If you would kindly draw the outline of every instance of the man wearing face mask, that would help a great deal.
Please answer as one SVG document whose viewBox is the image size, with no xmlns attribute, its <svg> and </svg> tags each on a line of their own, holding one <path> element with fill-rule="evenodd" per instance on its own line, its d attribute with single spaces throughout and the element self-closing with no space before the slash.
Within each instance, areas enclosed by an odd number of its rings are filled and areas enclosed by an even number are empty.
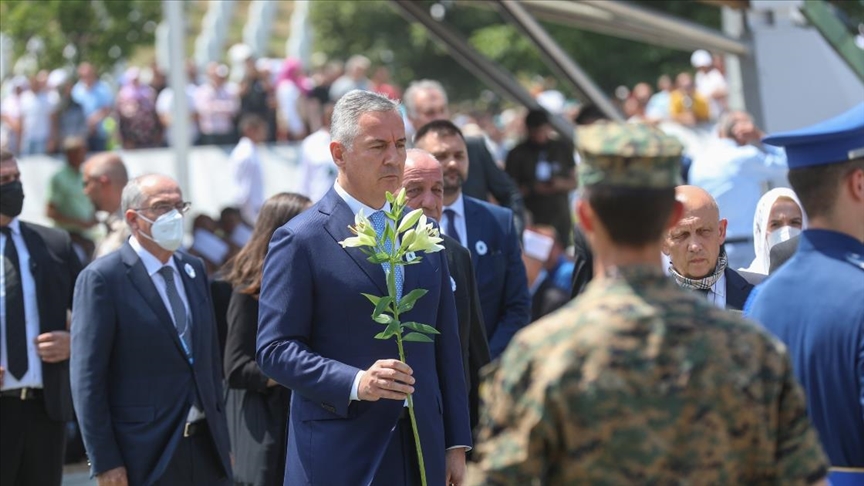
<svg viewBox="0 0 864 486">
<path fill-rule="evenodd" d="M 684 205 L 684 215 L 670 230 L 663 242 L 662 251 L 670 259 L 671 264 L 667 270 L 681 287 L 690 289 L 704 296 L 717 307 L 741 311 L 753 287 L 739 274 L 728 266 L 727 256 L 722 246 L 726 236 L 727 221 L 720 218 L 717 204 L 707 191 L 694 186 L 678 186 L 676 190 L 676 198 Z"/>
<path fill-rule="evenodd" d="M 2 150 L 0 154 L 0 253 L 3 257 L 0 272 L 0 432 L 0 484 L 61 485 L 64 458 L 65 424 L 73 418 L 69 383 L 68 362 L 70 353 L 67 313 L 71 306 L 73 286 L 81 267 L 67 232 L 24 222 L 18 219 L 23 207 L 24 194 L 17 162 L 11 153 Z"/>
<path fill-rule="evenodd" d="M 145 175 L 129 181 L 121 195 L 121 209 L 132 235 L 120 249 L 93 262 L 81 275 L 75 288 L 72 340 L 71 380 L 73 397 L 92 471 L 100 485 L 153 484 L 214 485 L 230 484 L 229 439 L 222 406 L 221 363 L 213 309 L 204 267 L 200 260 L 178 251 L 184 235 L 184 213 L 190 208 L 175 181 L 162 175 Z"/>
</svg>

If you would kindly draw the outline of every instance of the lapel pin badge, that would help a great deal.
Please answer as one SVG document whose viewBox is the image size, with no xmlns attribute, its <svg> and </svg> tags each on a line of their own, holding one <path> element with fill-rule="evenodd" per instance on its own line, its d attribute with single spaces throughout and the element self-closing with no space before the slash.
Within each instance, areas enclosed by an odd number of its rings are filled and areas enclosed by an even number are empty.
<svg viewBox="0 0 864 486">
<path fill-rule="evenodd" d="M 416 252 L 410 251 L 405 254 L 405 261 L 409 263 L 415 260 L 416 258 L 416 254 L 414 253 Z"/>
<path fill-rule="evenodd" d="M 476 252 L 481 256 L 486 254 L 488 249 L 486 244 L 484 241 L 480 240 L 476 242 L 475 248 Z"/>
<path fill-rule="evenodd" d="M 196 275 L 194 268 L 188 263 L 187 262 L 184 266 L 185 271 L 189 277 L 195 279 Z"/>
</svg>

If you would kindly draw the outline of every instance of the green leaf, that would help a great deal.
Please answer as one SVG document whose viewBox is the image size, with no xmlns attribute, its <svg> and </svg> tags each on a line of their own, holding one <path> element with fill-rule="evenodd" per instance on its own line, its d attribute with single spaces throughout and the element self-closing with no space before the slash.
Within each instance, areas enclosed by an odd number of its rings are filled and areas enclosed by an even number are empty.
<svg viewBox="0 0 864 486">
<path fill-rule="evenodd" d="M 380 332 L 374 336 L 375 339 L 379 339 L 384 340 L 389 339 L 389 336 L 387 334 L 387 330 Z"/>
<path fill-rule="evenodd" d="M 428 334 L 434 334 L 436 335 L 441 333 L 437 329 L 431 326 L 425 324 L 414 322 L 406 322 L 402 323 L 402 327 L 407 328 L 411 330 L 420 332 Z"/>
<path fill-rule="evenodd" d="M 392 206 L 395 202 L 395 197 L 391 192 L 387 191 L 385 195 L 387 202 L 389 202 Z"/>
<path fill-rule="evenodd" d="M 402 298 L 398 306 L 399 314 L 410 311 L 414 306 L 415 302 L 421 297 L 425 295 L 428 291 L 425 289 L 414 289 Z"/>
<path fill-rule="evenodd" d="M 377 318 L 384 313 L 388 309 L 390 305 L 394 300 L 391 296 L 387 296 L 381 298 L 376 305 L 372 315 L 373 319 Z"/>
<path fill-rule="evenodd" d="M 402 339 L 405 342 L 415 342 L 434 343 L 433 339 L 426 335 L 418 332 L 413 332 L 404 336 Z"/>
<path fill-rule="evenodd" d="M 383 252 L 382 252 L 372 255 L 367 258 L 367 261 L 374 264 L 379 264 L 384 263 L 389 261 L 389 255 Z"/>
<path fill-rule="evenodd" d="M 393 319 L 388 325 L 386 329 L 381 334 L 385 336 L 385 339 L 388 339 L 396 335 L 401 333 L 401 327 L 399 321 Z"/>
<path fill-rule="evenodd" d="M 377 306 L 378 302 L 383 298 L 369 294 L 363 293 L 360 294 L 362 295 L 368 299 L 373 305 Z"/>
</svg>

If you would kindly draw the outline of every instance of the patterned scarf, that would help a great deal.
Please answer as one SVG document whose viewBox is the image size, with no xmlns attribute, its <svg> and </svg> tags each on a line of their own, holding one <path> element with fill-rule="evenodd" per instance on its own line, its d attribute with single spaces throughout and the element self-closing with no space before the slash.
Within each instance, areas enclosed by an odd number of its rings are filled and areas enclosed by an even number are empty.
<svg viewBox="0 0 864 486">
<path fill-rule="evenodd" d="M 682 275 L 675 270 L 671 263 L 669 269 L 670 273 L 681 287 L 693 290 L 710 290 L 717 281 L 724 273 L 727 267 L 728 260 L 725 250 L 721 249 L 719 257 L 713 273 L 701 279 L 694 279 L 688 278 Z"/>
</svg>

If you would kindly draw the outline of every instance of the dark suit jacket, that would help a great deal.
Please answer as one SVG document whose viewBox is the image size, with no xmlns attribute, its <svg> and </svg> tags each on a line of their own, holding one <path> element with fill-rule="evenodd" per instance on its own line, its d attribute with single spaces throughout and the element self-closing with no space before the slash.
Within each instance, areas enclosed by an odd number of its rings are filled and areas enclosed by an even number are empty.
<svg viewBox="0 0 864 486">
<path fill-rule="evenodd" d="M 373 338 L 385 328 L 371 319 L 373 306 L 360 292 L 380 296 L 387 295 L 383 266 L 370 263 L 359 248 L 343 248 L 337 243 L 351 236 L 348 226 L 354 223 L 354 213 L 333 188 L 317 204 L 274 232 L 265 262 L 260 298 L 257 361 L 263 373 L 292 390 L 285 484 L 332 485 L 368 484 L 374 478 L 382 484 L 398 486 L 406 481 L 397 472 L 402 468 L 379 467 L 403 408 L 402 400 L 349 401 L 355 375 L 381 359 L 398 359 L 397 345 L 392 341 Z M 454 298 L 446 258 L 442 253 L 420 254 L 420 263 L 404 266 L 404 294 L 420 287 L 428 291 L 401 320 L 415 321 L 435 327 L 440 332 L 431 343 L 405 342 L 404 348 L 415 379 L 413 399 L 429 484 L 445 484 L 445 450 L 449 447 L 471 444 L 468 404 Z"/>
<path fill-rule="evenodd" d="M 231 294 L 227 312 L 228 330 L 225 351 L 224 369 L 229 388 L 226 406 L 229 429 L 234 457 L 234 478 L 236 482 L 260 486 L 282 484 L 286 457 L 286 433 L 291 391 L 281 386 L 267 387 L 268 377 L 263 374 L 255 361 L 255 347 L 258 323 L 258 301 L 255 297 L 235 291 Z"/>
<path fill-rule="evenodd" d="M 593 253 L 587 239 L 579 226 L 575 225 L 573 230 L 574 244 L 574 265 L 571 294 L 571 298 L 575 298 L 582 293 L 593 278 Z"/>
<path fill-rule="evenodd" d="M 741 311 L 743 308 L 754 286 L 734 270 L 728 268 L 724 271 L 726 279 L 726 308 Z"/>
<path fill-rule="evenodd" d="M 482 137 L 467 137 L 466 144 L 469 163 L 468 179 L 463 183 L 462 190 L 463 194 L 486 202 L 489 194 L 493 195 L 500 205 L 512 210 L 514 217 L 514 224 L 520 236 L 525 227 L 524 218 L 525 206 L 523 197 L 518 187 L 506 173 L 497 166 Z"/>
<path fill-rule="evenodd" d="M 769 256 L 769 275 L 774 273 L 778 269 L 796 253 L 800 239 L 800 234 L 788 240 L 780 243 L 771 248 Z"/>
<path fill-rule="evenodd" d="M 514 227 L 512 211 L 469 197 L 463 197 L 464 203 L 468 248 L 471 252 L 477 279 L 477 285 L 492 359 L 496 358 L 505 348 L 515 333 L 530 322 L 530 299 L 525 268 L 521 258 L 520 238 Z"/>
<path fill-rule="evenodd" d="M 75 281 L 81 269 L 81 264 L 72 246 L 69 234 L 64 231 L 24 222 L 19 220 L 21 235 L 24 240 L 30 255 L 30 268 L 35 284 L 37 304 L 39 311 L 40 333 L 67 330 L 67 310 L 71 308 Z M 61 421 L 73 420 L 73 412 L 69 378 L 69 360 L 56 363 L 41 362 L 44 399 L 47 414 L 52 420 Z"/>
<path fill-rule="evenodd" d="M 465 374 L 466 384 L 468 388 L 469 404 L 472 431 L 476 425 L 479 415 L 479 370 L 491 361 L 480 302 L 470 251 L 463 247 L 457 240 L 442 234 L 443 244 L 445 248 L 448 264 L 455 287 L 454 293 Z"/>
<path fill-rule="evenodd" d="M 94 475 L 124 465 L 130 484 L 151 484 L 164 473 L 182 436 L 188 413 L 196 394 L 205 414 L 214 444 L 226 476 L 231 476 L 228 431 L 223 410 L 222 373 L 211 298 L 203 264 L 199 259 L 177 252 L 173 257 L 181 276 L 192 316 L 193 360 L 187 358 L 170 314 L 139 257 L 127 241 L 119 250 L 94 261 L 80 275 L 75 289 L 72 337 L 71 380 L 73 384 L 73 397 L 84 441 Z"/>
</svg>

